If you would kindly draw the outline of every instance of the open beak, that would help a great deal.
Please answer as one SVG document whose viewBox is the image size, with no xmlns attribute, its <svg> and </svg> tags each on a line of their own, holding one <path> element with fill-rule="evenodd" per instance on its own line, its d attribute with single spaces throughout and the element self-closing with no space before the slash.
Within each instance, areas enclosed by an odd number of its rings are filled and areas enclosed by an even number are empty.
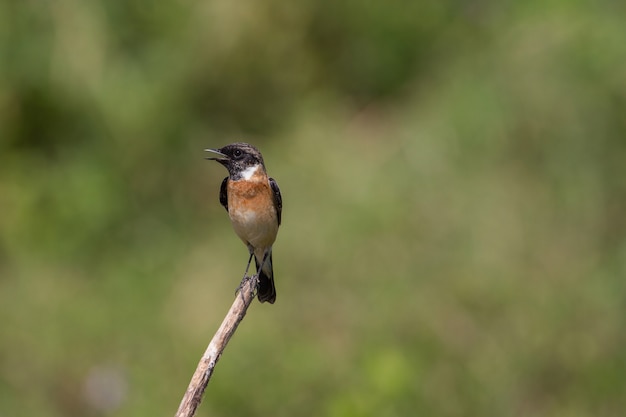
<svg viewBox="0 0 626 417">
<path fill-rule="evenodd" d="M 220 161 L 224 161 L 230 159 L 228 156 L 216 149 L 205 149 L 205 152 L 209 152 L 214 154 L 218 156 L 219 157 L 207 157 L 204 159 L 211 160 Z"/>
</svg>

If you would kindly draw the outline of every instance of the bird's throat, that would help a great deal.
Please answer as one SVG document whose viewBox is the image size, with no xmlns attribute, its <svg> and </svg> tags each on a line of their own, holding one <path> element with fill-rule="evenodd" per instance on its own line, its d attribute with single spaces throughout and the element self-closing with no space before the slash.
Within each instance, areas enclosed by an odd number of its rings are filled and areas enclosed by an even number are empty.
<svg viewBox="0 0 626 417">
<path fill-rule="evenodd" d="M 246 168 L 241 172 L 241 177 L 240 179 L 246 180 L 250 180 L 258 173 L 262 166 L 257 164 Z"/>
</svg>

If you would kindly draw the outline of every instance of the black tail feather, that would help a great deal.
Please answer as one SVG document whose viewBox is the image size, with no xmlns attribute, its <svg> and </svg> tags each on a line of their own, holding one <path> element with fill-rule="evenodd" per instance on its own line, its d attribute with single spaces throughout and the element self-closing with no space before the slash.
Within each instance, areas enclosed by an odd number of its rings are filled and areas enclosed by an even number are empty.
<svg viewBox="0 0 626 417">
<path fill-rule="evenodd" d="M 260 264 L 259 260 L 255 257 L 259 283 L 257 296 L 259 301 L 262 303 L 266 301 L 273 305 L 276 299 L 276 291 L 274 283 L 272 256 L 270 252 L 269 256 L 262 268 L 259 268 Z"/>
</svg>

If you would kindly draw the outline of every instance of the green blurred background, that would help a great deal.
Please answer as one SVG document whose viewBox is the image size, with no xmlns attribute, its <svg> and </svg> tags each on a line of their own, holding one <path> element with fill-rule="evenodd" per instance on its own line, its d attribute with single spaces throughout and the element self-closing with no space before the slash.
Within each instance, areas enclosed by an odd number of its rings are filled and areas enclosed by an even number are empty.
<svg viewBox="0 0 626 417">
<path fill-rule="evenodd" d="M 173 416 L 199 358 L 229 307 L 247 259 L 247 251 L 234 234 L 217 195 L 225 169 L 203 160 L 203 149 L 242 140 L 258 145 L 284 196 L 283 224 L 274 248 L 277 304 L 254 303 L 220 362 L 197 415 L 208 416 L 623 416 L 626 402 L 626 5 L 616 1 L 428 1 L 159 1 L 1 1 L 0 7 L 0 416 Z"/>
</svg>

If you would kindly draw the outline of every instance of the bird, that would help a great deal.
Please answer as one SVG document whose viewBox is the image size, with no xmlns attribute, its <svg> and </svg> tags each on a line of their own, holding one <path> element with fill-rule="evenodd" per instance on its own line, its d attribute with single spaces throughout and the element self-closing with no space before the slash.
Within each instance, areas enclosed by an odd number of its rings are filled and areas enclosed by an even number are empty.
<svg viewBox="0 0 626 417">
<path fill-rule="evenodd" d="M 236 142 L 217 149 L 204 149 L 214 155 L 204 159 L 217 161 L 228 170 L 228 175 L 221 183 L 219 198 L 221 205 L 226 209 L 235 232 L 247 247 L 250 255 L 240 288 L 246 280 L 251 261 L 254 256 L 258 276 L 257 297 L 261 303 L 266 302 L 273 304 L 276 299 L 276 291 L 274 281 L 272 255 L 272 246 L 275 241 L 281 221 L 282 209 L 282 196 L 277 182 L 272 178 L 268 176 L 261 152 L 253 145 L 242 142 Z"/>
</svg>

